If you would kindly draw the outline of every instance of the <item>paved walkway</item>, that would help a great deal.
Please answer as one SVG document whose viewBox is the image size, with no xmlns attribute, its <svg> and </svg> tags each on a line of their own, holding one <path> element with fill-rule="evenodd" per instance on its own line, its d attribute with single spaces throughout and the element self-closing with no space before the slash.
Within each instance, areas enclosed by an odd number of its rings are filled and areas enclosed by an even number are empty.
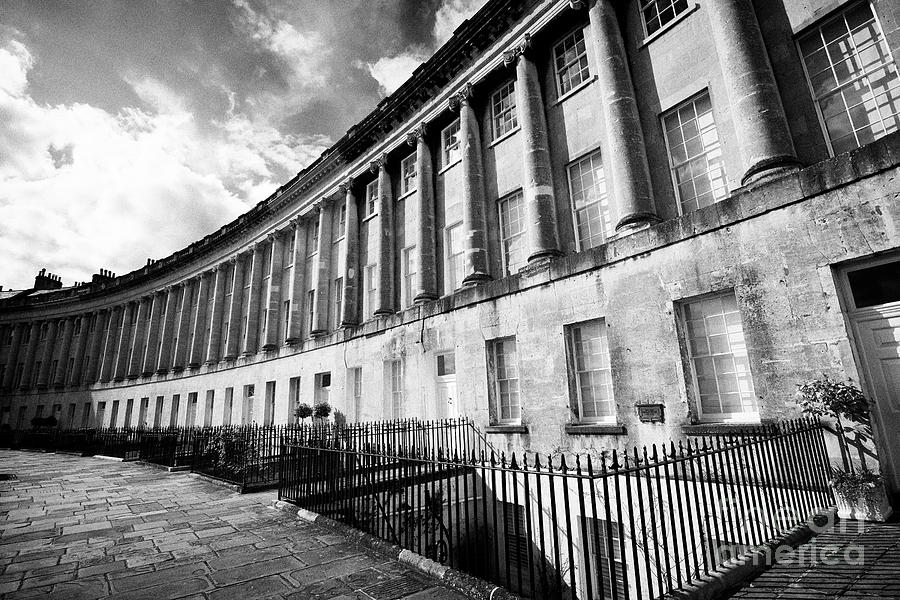
<svg viewBox="0 0 900 600">
<path fill-rule="evenodd" d="M 393 600 L 399 598 L 422 600 L 462 600 L 463 596 L 437 585 L 434 580 L 397 561 L 383 558 L 325 529 L 271 508 L 274 492 L 241 495 L 186 473 L 169 473 L 144 465 L 61 455 L 0 450 L 0 474 L 14 474 L 18 479 L 0 482 L 0 596 L 11 599 L 42 598 L 73 600 L 105 598 L 163 600 L 181 598 L 214 600 L 237 598 Z"/>
<path fill-rule="evenodd" d="M 820 534 L 795 550 L 785 554 L 785 559 L 733 594 L 731 598 L 745 600 L 815 600 L 834 599 L 847 600 L 900 599 L 900 525 L 894 516 L 893 522 L 884 524 L 840 521 L 832 528 Z"/>
</svg>

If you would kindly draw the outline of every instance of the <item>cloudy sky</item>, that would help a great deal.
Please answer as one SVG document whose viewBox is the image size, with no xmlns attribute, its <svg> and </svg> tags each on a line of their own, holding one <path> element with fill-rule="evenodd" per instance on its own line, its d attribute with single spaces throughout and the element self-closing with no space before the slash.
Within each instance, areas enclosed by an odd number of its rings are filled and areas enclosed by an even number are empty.
<svg viewBox="0 0 900 600">
<path fill-rule="evenodd" d="M 108 1 L 0 0 L 0 284 L 6 289 L 27 289 L 40 267 L 60 275 L 66 285 L 85 280 L 102 267 L 121 274 L 145 265 L 147 258 L 161 258 L 220 227 L 260 201 L 309 163 L 410 75 L 485 0 L 174 0 Z"/>
</svg>

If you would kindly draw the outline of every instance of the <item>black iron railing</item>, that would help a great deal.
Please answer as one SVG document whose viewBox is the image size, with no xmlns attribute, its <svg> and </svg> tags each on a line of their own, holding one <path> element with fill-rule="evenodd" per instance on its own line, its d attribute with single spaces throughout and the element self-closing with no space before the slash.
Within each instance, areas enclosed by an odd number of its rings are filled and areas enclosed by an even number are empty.
<svg viewBox="0 0 900 600">
<path fill-rule="evenodd" d="M 287 443 L 281 453 L 279 497 L 500 585 L 523 596 L 538 598 L 655 598 L 694 582 L 720 567 L 725 561 L 777 536 L 833 503 L 828 483 L 830 469 L 821 426 L 812 421 L 795 421 L 725 436 L 706 437 L 685 442 L 593 456 L 528 456 L 413 447 L 376 443 L 351 446 L 341 439 L 311 438 Z"/>
</svg>

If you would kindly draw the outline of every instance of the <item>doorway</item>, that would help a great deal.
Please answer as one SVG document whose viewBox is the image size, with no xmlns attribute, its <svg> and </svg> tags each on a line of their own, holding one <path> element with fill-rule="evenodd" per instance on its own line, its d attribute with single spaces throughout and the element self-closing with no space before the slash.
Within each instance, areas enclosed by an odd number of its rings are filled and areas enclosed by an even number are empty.
<svg viewBox="0 0 900 600">
<path fill-rule="evenodd" d="M 459 417 L 457 394 L 455 360 L 455 353 L 451 352 L 436 354 L 436 377 L 435 416 L 439 419 L 452 419 Z"/>
</svg>

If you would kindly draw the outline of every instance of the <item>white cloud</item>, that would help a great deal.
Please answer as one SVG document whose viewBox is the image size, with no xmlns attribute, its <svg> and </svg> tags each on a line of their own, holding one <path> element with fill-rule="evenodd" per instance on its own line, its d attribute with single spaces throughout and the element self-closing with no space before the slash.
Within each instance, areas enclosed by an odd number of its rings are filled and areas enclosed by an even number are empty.
<svg viewBox="0 0 900 600">
<path fill-rule="evenodd" d="M 0 257 L 0 282 L 4 287 L 27 288 L 41 266 L 62 276 L 66 284 L 87 279 L 102 266 L 121 274 L 142 266 L 148 257 L 161 258 L 215 230 L 270 194 L 276 187 L 331 144 L 325 137 L 283 136 L 263 119 L 232 112 L 202 132 L 180 96 L 160 82 L 143 77 L 127 81 L 152 110 L 124 107 L 116 115 L 86 104 L 41 105 L 28 94 L 27 79 L 36 60 L 24 45 L 13 40 L 0 48 Z"/>
<path fill-rule="evenodd" d="M 436 49 L 442 45 L 451 37 L 454 30 L 467 18 L 476 12 L 487 0 L 444 0 L 436 13 L 436 17 L 433 32 L 436 43 L 435 47 L 430 49 L 410 48 L 395 56 L 381 58 L 375 62 L 361 64 L 379 84 L 381 93 L 386 96 L 393 92 L 409 78 L 416 67 L 423 63 Z"/>
</svg>

